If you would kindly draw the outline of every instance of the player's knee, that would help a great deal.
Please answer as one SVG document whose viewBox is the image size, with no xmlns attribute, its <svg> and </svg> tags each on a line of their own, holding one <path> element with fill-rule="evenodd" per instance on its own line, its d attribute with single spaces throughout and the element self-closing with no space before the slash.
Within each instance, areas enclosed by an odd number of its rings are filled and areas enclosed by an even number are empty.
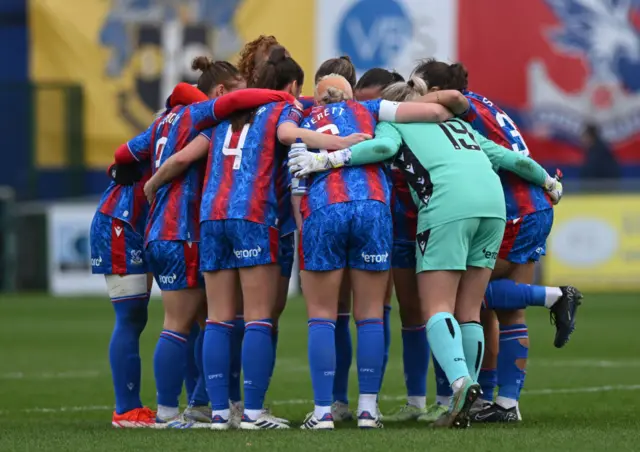
<svg viewBox="0 0 640 452">
<path fill-rule="evenodd" d="M 138 334 L 144 330 L 148 319 L 148 297 L 146 287 L 146 275 L 106 275 L 106 279 L 109 296 L 112 300 L 116 316 L 116 328 L 126 329 Z"/>
</svg>

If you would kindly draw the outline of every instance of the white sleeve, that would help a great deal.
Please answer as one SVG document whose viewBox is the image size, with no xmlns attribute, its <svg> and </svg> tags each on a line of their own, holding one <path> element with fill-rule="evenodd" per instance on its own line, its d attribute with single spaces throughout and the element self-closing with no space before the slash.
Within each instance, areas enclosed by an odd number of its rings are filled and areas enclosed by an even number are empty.
<svg viewBox="0 0 640 452">
<path fill-rule="evenodd" d="M 379 115 L 379 121 L 395 122 L 396 117 L 396 113 L 399 107 L 400 103 L 398 102 L 393 102 L 385 100 L 381 100 L 379 111 L 378 117 Z"/>
</svg>

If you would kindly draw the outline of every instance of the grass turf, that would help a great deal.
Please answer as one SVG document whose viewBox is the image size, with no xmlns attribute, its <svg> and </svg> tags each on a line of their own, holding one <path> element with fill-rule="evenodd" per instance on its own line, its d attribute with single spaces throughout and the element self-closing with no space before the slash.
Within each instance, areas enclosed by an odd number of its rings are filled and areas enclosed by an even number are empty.
<svg viewBox="0 0 640 452">
<path fill-rule="evenodd" d="M 640 382 L 637 372 L 640 367 L 640 344 L 634 330 L 640 311 L 637 294 L 588 294 L 578 316 L 578 330 L 565 349 L 555 350 L 552 345 L 554 331 L 545 309 L 529 309 L 528 324 L 532 341 L 526 387 L 520 404 L 525 422 L 515 426 L 477 426 L 465 431 L 437 431 L 418 424 L 385 424 L 385 430 L 358 431 L 353 424 L 340 425 L 336 432 L 271 431 L 247 432 L 116 430 L 110 427 L 111 407 L 113 403 L 107 352 L 113 316 L 109 302 L 99 299 L 55 299 L 45 295 L 14 295 L 0 298 L 0 451 L 51 451 L 55 450 L 134 451 L 160 449 L 176 451 L 189 450 L 368 450 L 422 450 L 426 449 L 492 451 L 518 447 L 519 452 L 546 450 L 638 450 Z M 277 366 L 267 400 L 275 414 L 299 423 L 311 408 L 311 386 L 306 363 L 306 319 L 302 300 L 295 298 L 290 301 L 281 323 Z M 384 383 L 381 407 L 383 413 L 402 403 L 404 389 L 398 316 L 394 309 L 392 349 Z M 161 304 L 156 300 L 150 304 L 150 320 L 142 339 L 143 375 L 143 400 L 151 407 L 155 406 L 152 364 L 153 349 L 161 326 Z M 354 365 L 351 376 L 352 407 L 357 399 L 357 383 Z M 433 398 L 435 385 L 430 375 L 429 400 Z"/>
</svg>

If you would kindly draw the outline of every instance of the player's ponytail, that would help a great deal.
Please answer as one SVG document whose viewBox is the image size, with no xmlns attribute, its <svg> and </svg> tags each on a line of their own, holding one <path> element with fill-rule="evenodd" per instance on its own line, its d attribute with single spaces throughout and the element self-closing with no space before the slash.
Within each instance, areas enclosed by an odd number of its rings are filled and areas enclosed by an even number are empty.
<svg viewBox="0 0 640 452">
<path fill-rule="evenodd" d="M 271 51 L 265 65 L 260 70 L 254 87 L 277 90 L 282 90 L 294 81 L 301 87 L 304 81 L 304 72 L 297 62 L 292 59 L 284 47 L 280 46 L 275 46 Z"/>
<path fill-rule="evenodd" d="M 450 77 L 449 89 L 456 89 L 462 91 L 467 89 L 468 85 L 468 72 L 462 63 L 455 63 L 449 66 Z"/>
<path fill-rule="evenodd" d="M 315 83 L 317 84 L 321 78 L 331 74 L 335 74 L 343 76 L 351 86 L 353 90 L 356 84 L 356 70 L 350 58 L 346 55 L 338 58 L 334 58 L 327 60 L 320 65 L 315 75 Z"/>
<path fill-rule="evenodd" d="M 270 89 L 279 91 L 284 89 L 295 81 L 301 88 L 304 81 L 304 72 L 297 62 L 291 58 L 289 54 L 284 47 L 277 45 L 270 50 L 269 57 L 259 70 L 258 76 L 252 87 L 257 88 Z M 256 110 L 256 109 L 237 113 L 228 118 L 231 122 L 233 131 L 238 131 L 246 124 L 251 122 Z"/>
<path fill-rule="evenodd" d="M 462 63 L 457 63 L 450 65 L 444 62 L 438 61 L 434 59 L 427 59 L 420 62 L 413 72 L 413 75 L 419 77 L 425 81 L 429 89 L 435 88 L 440 89 L 450 89 L 462 91 L 467 89 L 468 83 L 468 74 Z"/>
<path fill-rule="evenodd" d="M 383 99 L 396 102 L 411 101 L 416 99 L 426 94 L 428 91 L 425 81 L 418 77 L 414 76 L 407 82 L 397 82 L 390 85 L 383 90 L 381 96 Z"/>
<path fill-rule="evenodd" d="M 223 85 L 226 90 L 232 90 L 238 83 L 242 81 L 242 77 L 238 69 L 230 63 L 226 61 L 214 61 L 205 56 L 198 56 L 192 62 L 191 66 L 194 71 L 198 70 L 202 72 L 197 83 L 197 88 L 206 95 L 211 97 L 212 93 L 216 86 Z"/>
</svg>

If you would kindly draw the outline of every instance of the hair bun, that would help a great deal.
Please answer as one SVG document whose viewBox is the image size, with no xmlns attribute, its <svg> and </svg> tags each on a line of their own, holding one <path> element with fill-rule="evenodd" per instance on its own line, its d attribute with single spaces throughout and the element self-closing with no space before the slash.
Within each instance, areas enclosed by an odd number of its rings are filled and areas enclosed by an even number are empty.
<svg viewBox="0 0 640 452">
<path fill-rule="evenodd" d="M 207 70 L 209 68 L 214 64 L 213 60 L 206 56 L 199 56 L 193 59 L 191 66 L 192 70 L 199 70 L 203 72 Z"/>
<path fill-rule="evenodd" d="M 412 78 L 407 82 L 407 86 L 410 86 L 408 87 L 413 88 L 415 86 L 415 82 L 413 78 Z"/>
<path fill-rule="evenodd" d="M 351 58 L 347 55 L 342 55 L 344 56 L 340 56 L 339 58 L 344 60 L 350 63 L 352 63 L 352 62 Z"/>
<path fill-rule="evenodd" d="M 267 62 L 269 64 L 275 65 L 286 59 L 287 55 L 286 49 L 283 46 L 277 45 L 271 48 Z"/>
</svg>

